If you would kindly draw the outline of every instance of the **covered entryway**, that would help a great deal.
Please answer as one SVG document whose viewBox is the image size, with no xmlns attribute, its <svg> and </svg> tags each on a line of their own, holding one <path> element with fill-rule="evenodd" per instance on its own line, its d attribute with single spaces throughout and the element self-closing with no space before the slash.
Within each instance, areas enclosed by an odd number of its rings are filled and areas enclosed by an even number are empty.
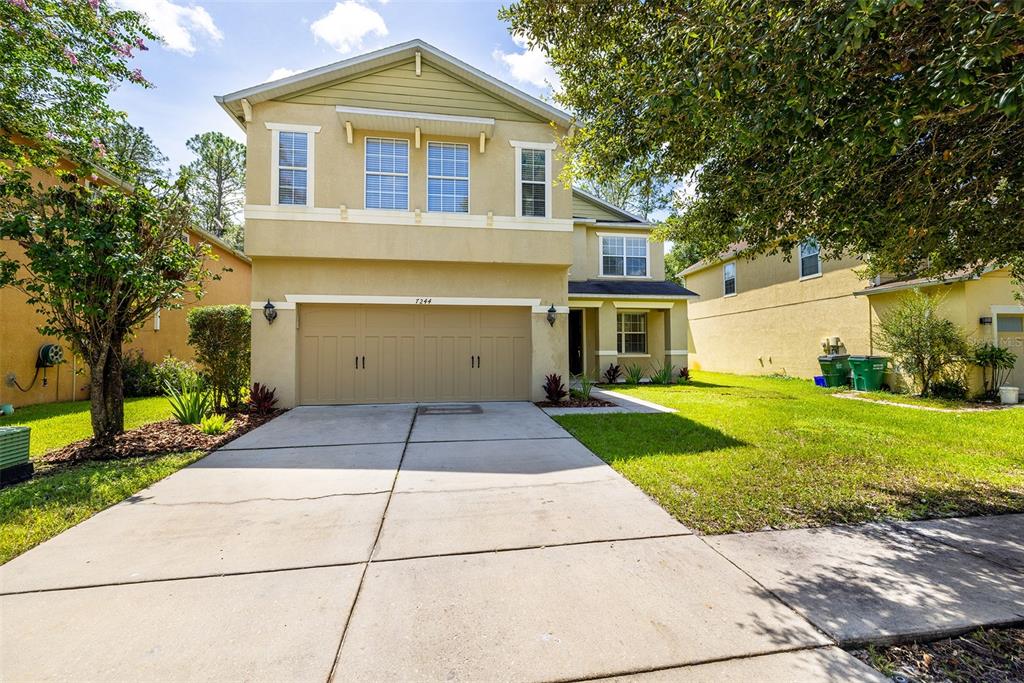
<svg viewBox="0 0 1024 683">
<path fill-rule="evenodd" d="M 531 310 L 526 307 L 500 307 L 302 304 L 299 308 L 299 404 L 381 403 L 398 402 L 529 400 L 531 361 Z"/>
</svg>

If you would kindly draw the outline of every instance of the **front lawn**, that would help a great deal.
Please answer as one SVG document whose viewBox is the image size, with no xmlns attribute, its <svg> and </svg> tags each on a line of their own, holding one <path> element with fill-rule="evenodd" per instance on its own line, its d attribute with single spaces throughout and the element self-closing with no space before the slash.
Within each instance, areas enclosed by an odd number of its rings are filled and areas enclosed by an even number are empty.
<svg viewBox="0 0 1024 683">
<path fill-rule="evenodd" d="M 686 526 L 706 534 L 823 525 L 893 518 L 904 519 L 1024 511 L 1024 409 L 963 413 L 941 413 L 838 399 L 807 381 L 694 372 L 692 384 L 672 387 L 644 386 L 616 390 L 679 410 L 677 414 L 565 415 L 555 419 L 619 472 L 641 487 Z"/>
<path fill-rule="evenodd" d="M 0 417 L 0 426 L 26 425 L 32 428 L 30 439 L 30 455 L 34 457 L 69 444 L 92 436 L 89 401 L 81 401 L 41 404 L 17 408 L 12 417 Z M 170 405 L 165 397 L 148 397 L 144 398 L 130 398 L 125 400 L 125 430 L 131 429 L 149 423 L 171 418 Z"/>
<path fill-rule="evenodd" d="M 203 451 L 159 456 L 154 458 L 140 458 L 79 464 L 0 490 L 0 565 L 100 511 L 120 501 L 202 457 Z"/>
</svg>

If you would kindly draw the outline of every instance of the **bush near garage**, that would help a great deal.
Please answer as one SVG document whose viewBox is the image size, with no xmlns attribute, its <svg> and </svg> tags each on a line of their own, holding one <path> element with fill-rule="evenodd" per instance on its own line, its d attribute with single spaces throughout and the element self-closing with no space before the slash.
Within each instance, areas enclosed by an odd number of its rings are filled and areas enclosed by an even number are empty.
<svg viewBox="0 0 1024 683">
<path fill-rule="evenodd" d="M 238 408 L 248 384 L 250 371 L 251 315 L 249 308 L 241 305 L 225 305 L 192 308 L 187 315 L 189 328 L 188 343 L 195 349 L 197 362 L 202 366 L 204 381 L 212 394 L 214 410 L 219 410 L 224 403 L 232 411 Z"/>
</svg>

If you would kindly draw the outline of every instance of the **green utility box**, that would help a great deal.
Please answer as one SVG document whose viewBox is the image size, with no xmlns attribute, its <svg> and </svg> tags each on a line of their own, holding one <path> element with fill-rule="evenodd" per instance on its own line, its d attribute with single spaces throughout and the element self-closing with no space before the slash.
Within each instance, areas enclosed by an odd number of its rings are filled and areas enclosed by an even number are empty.
<svg viewBox="0 0 1024 683">
<path fill-rule="evenodd" d="M 850 369 L 849 356 L 842 354 L 832 354 L 818 357 L 819 362 L 825 382 L 825 386 L 830 387 L 836 387 L 849 386 L 850 382 Z"/>
<path fill-rule="evenodd" d="M 0 428 L 0 487 L 30 478 L 33 472 L 33 466 L 29 459 L 30 428 L 25 426 L 9 426 Z"/>
<path fill-rule="evenodd" d="M 849 361 L 852 371 L 854 389 L 860 391 L 876 391 L 881 389 L 889 358 L 880 356 L 850 356 Z"/>
</svg>

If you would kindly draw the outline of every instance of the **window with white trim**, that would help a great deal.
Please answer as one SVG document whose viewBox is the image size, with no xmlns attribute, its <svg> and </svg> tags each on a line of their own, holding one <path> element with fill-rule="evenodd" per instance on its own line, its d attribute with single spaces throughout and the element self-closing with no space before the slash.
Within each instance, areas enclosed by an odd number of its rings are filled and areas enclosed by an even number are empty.
<svg viewBox="0 0 1024 683">
<path fill-rule="evenodd" d="M 622 312 L 617 315 L 617 352 L 624 355 L 633 354 L 647 354 L 647 312 Z"/>
<path fill-rule="evenodd" d="M 409 179 L 409 141 L 402 139 L 380 138 L 367 137 L 365 141 L 365 208 L 408 210 Z"/>
<path fill-rule="evenodd" d="M 469 213 L 469 145 L 462 143 L 438 142 L 427 142 L 427 210 L 433 212 L 454 212 Z"/>
<path fill-rule="evenodd" d="M 648 241 L 646 237 L 616 236 L 601 236 L 601 276 L 648 277 Z"/>
<path fill-rule="evenodd" d="M 1011 333 L 1020 332 L 1024 332 L 1024 317 L 1018 316 L 1009 316 L 1005 314 L 1000 314 L 997 318 L 997 331 Z"/>
<path fill-rule="evenodd" d="M 531 217 L 546 217 L 548 208 L 547 201 L 547 150 L 522 148 L 519 155 L 521 198 L 520 212 L 522 216 Z"/>
<path fill-rule="evenodd" d="M 282 205 L 308 205 L 308 163 L 309 133 L 280 130 L 278 134 L 278 171 L 277 175 L 278 189 L 278 203 Z"/>
<path fill-rule="evenodd" d="M 800 277 L 805 278 L 821 274 L 820 245 L 816 240 L 811 239 L 803 242 L 799 245 L 800 271 Z"/>
<path fill-rule="evenodd" d="M 724 294 L 728 296 L 736 294 L 736 262 L 730 262 L 723 265 L 723 274 Z"/>
</svg>

